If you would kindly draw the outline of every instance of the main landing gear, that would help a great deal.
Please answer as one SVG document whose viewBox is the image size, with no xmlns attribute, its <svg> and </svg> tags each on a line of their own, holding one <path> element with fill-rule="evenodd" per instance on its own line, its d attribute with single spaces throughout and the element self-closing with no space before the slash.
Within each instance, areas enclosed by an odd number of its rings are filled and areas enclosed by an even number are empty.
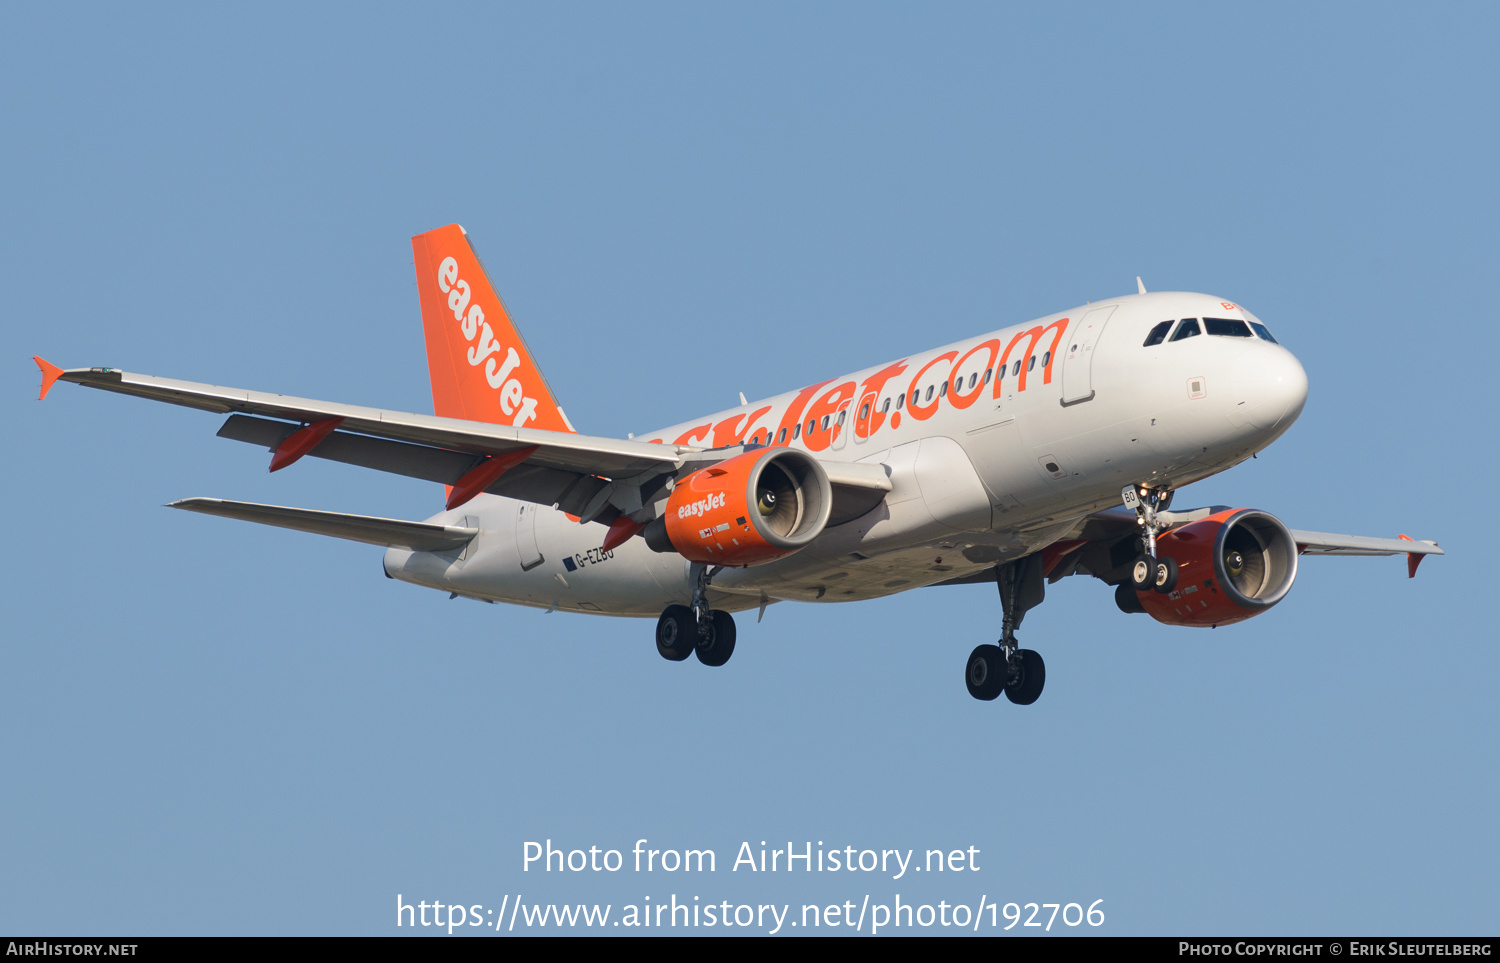
<svg viewBox="0 0 1500 963">
<path fill-rule="evenodd" d="M 1170 488 L 1127 485 L 1121 492 L 1124 505 L 1137 513 L 1137 522 L 1142 528 L 1143 554 L 1139 555 L 1131 565 L 1127 584 L 1136 592 L 1151 590 L 1164 594 L 1175 590 L 1179 575 L 1177 563 L 1171 558 L 1160 559 L 1156 558 L 1156 539 L 1165 526 L 1158 521 L 1157 513 L 1166 511 L 1170 505 L 1173 493 Z"/>
<path fill-rule="evenodd" d="M 1020 649 L 1014 633 L 1028 610 L 1041 603 L 1044 592 L 1040 555 L 1035 555 L 997 566 L 996 571 L 1003 612 L 1002 636 L 998 643 L 977 646 L 970 655 L 966 666 L 965 681 L 970 695 L 979 700 L 994 700 L 1003 692 L 1012 703 L 1028 706 L 1039 698 L 1045 683 L 1045 664 L 1040 654 L 1032 650 Z"/>
<path fill-rule="evenodd" d="M 691 654 L 696 654 L 700 662 L 709 666 L 723 666 L 733 654 L 736 638 L 735 622 L 729 613 L 707 608 L 706 593 L 710 579 L 717 569 L 711 572 L 704 565 L 693 563 L 689 577 L 693 580 L 692 606 L 668 605 L 660 617 L 656 629 L 656 643 L 659 654 L 670 661 L 683 661 Z"/>
</svg>

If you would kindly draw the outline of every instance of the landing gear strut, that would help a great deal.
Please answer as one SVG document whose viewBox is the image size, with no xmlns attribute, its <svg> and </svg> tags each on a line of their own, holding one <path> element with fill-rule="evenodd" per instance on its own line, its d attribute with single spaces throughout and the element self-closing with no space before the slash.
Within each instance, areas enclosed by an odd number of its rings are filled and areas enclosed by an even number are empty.
<svg viewBox="0 0 1500 963">
<path fill-rule="evenodd" d="M 1040 555 L 1035 555 L 997 566 L 996 573 L 1002 605 L 1002 636 L 998 643 L 977 646 L 969 657 L 965 673 L 966 688 L 975 699 L 995 700 L 1002 692 L 1015 704 L 1026 705 L 1036 702 L 1045 684 L 1045 664 L 1037 652 L 1020 648 L 1014 633 L 1027 611 L 1042 602 L 1044 594 Z"/>
<path fill-rule="evenodd" d="M 1174 590 L 1178 580 L 1178 567 L 1174 559 L 1158 559 L 1156 553 L 1157 538 L 1165 527 L 1158 519 L 1158 513 L 1168 510 L 1174 492 L 1166 486 L 1157 487 L 1126 485 L 1121 493 L 1125 506 L 1136 512 L 1138 524 L 1142 527 L 1143 554 L 1139 555 L 1131 565 L 1128 581 L 1132 589 L 1138 592 L 1152 590 L 1165 594 Z"/>
<path fill-rule="evenodd" d="M 732 616 L 727 612 L 709 609 L 706 594 L 712 576 L 718 572 L 718 568 L 711 570 L 701 564 L 693 563 L 688 574 L 693 584 L 691 606 L 668 605 L 659 619 L 656 632 L 658 653 L 670 661 L 681 661 L 695 653 L 701 663 L 711 666 L 723 666 L 733 654 L 736 638 L 736 629 Z"/>
</svg>

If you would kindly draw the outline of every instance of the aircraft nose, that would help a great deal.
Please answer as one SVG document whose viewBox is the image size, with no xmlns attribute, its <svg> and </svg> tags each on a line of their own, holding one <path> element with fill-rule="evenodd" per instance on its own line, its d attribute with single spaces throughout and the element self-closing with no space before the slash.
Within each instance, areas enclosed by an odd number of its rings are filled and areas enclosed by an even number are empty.
<svg viewBox="0 0 1500 963">
<path fill-rule="evenodd" d="M 1305 370 L 1292 353 L 1278 346 L 1265 345 L 1241 356 L 1234 370 L 1235 405 L 1241 418 L 1255 428 L 1266 431 L 1287 427 L 1299 416 L 1306 401 L 1308 384 Z"/>
</svg>

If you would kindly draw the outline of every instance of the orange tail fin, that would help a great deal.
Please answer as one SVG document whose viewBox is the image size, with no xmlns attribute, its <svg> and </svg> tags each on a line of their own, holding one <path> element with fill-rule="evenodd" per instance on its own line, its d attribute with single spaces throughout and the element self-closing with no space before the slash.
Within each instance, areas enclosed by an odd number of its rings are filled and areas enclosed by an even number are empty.
<svg viewBox="0 0 1500 963">
<path fill-rule="evenodd" d="M 435 414 L 442 416 L 499 424 L 572 432 L 572 428 L 507 312 L 461 226 L 454 224 L 412 238 Z"/>
</svg>

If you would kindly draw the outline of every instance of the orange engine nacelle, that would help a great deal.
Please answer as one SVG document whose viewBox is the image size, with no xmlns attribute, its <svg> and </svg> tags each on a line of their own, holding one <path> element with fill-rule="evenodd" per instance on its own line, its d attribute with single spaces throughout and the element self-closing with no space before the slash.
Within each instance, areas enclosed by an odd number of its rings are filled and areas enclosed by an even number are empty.
<svg viewBox="0 0 1500 963">
<path fill-rule="evenodd" d="M 649 524 L 643 533 L 650 547 L 658 551 L 674 551 L 695 562 L 717 565 L 742 566 L 765 563 L 786 556 L 809 544 L 825 527 L 831 511 L 831 488 L 826 472 L 812 456 L 793 448 L 762 448 L 733 457 L 680 479 L 667 500 L 664 515 Z"/>
<path fill-rule="evenodd" d="M 1269 609 L 1283 598 L 1292 586 L 1297 570 L 1298 546 L 1283 522 L 1268 513 L 1250 509 L 1229 509 L 1169 531 L 1157 539 L 1157 557 L 1174 559 L 1179 573 L 1176 588 L 1165 595 L 1152 590 L 1137 593 L 1142 608 L 1160 623 L 1188 626 L 1216 626 L 1242 621 Z"/>
</svg>

